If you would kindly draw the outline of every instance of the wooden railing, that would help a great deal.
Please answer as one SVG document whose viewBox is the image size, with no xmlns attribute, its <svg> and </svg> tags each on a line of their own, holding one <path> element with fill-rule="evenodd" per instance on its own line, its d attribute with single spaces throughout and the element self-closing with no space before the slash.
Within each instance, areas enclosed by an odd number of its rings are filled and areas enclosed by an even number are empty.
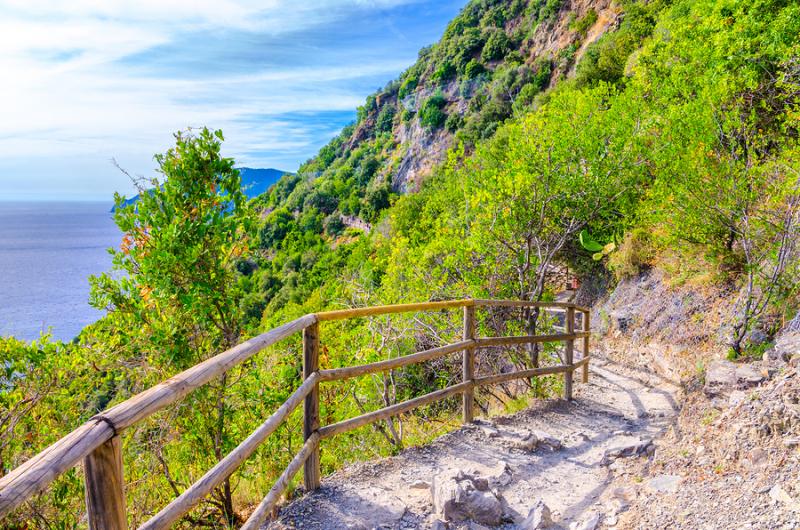
<svg viewBox="0 0 800 530">
<path fill-rule="evenodd" d="M 57 477 L 83 460 L 86 504 L 89 525 L 92 530 L 124 530 L 127 526 L 120 435 L 126 429 L 170 405 L 264 349 L 300 331 L 303 339 L 303 382 L 285 402 L 244 441 L 203 476 L 142 526 L 140 530 L 167 529 L 187 513 L 226 479 L 272 434 L 302 401 L 304 408 L 304 444 L 242 528 L 254 530 L 266 520 L 295 474 L 303 467 L 305 488 L 308 492 L 320 486 L 320 440 L 406 412 L 426 404 L 459 394 L 463 397 L 462 413 L 465 424 L 473 420 L 474 391 L 476 387 L 518 379 L 564 373 L 564 398 L 571 400 L 573 371 L 582 366 L 582 381 L 588 382 L 590 324 L 588 309 L 569 303 L 538 303 L 521 301 L 457 300 L 361 308 L 309 314 L 254 338 L 203 362 L 101 413 L 0 479 L 0 518 L 5 517 L 27 499 L 43 490 Z M 464 308 L 463 341 L 404 356 L 365 365 L 319 370 L 320 322 L 398 313 L 454 309 Z M 330 425 L 320 426 L 319 384 L 393 369 L 442 357 L 459 351 L 463 352 L 463 382 L 422 396 Z M 536 307 L 565 313 L 564 333 L 547 335 L 476 338 L 475 308 L 488 306 L 515 307 Z M 482 347 L 520 345 L 547 342 L 565 342 L 563 364 L 478 377 L 474 373 L 475 351 Z M 582 359 L 574 362 L 574 342 L 582 338 Z M 582 313 L 582 331 L 575 332 L 575 312 Z"/>
</svg>

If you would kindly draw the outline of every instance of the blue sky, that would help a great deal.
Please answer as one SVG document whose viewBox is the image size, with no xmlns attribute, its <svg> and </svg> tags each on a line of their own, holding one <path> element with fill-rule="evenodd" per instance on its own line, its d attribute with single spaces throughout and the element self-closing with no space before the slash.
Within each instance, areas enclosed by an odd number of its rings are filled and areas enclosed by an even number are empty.
<svg viewBox="0 0 800 530">
<path fill-rule="evenodd" d="M 153 175 L 152 154 L 167 149 L 175 130 L 205 125 L 225 131 L 225 151 L 241 165 L 294 170 L 355 117 L 355 106 L 414 62 L 420 47 L 433 43 L 467 0 L 69 0 L 0 0 L 0 71 L 5 72 L 0 87 L 0 200 L 111 200 L 114 191 L 131 194 L 129 180 L 112 166 L 112 158 L 133 175 Z"/>
</svg>

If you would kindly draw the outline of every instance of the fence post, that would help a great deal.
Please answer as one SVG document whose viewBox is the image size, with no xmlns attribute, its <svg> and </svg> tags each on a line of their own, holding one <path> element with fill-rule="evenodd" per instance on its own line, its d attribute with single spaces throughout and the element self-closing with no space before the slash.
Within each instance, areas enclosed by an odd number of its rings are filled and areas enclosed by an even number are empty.
<svg viewBox="0 0 800 530">
<path fill-rule="evenodd" d="M 588 335 L 583 338 L 583 358 L 586 359 L 582 368 L 582 383 L 588 383 L 589 379 L 589 370 L 590 348 L 590 339 Z M 583 313 L 583 331 L 588 333 L 590 330 L 590 313 L 588 310 Z"/>
<path fill-rule="evenodd" d="M 121 450 L 121 441 L 119 436 L 114 436 L 84 458 L 85 501 L 87 510 L 88 524 L 90 530 L 125 530 L 127 526 L 127 520 L 125 504 L 123 468 Z"/>
<path fill-rule="evenodd" d="M 574 338 L 566 339 L 565 346 L 565 363 L 568 367 L 567 371 L 564 374 L 564 396 L 566 400 L 571 401 L 572 397 L 573 368 L 572 370 L 574 351 Z M 574 307 L 568 307 L 566 311 L 565 332 L 570 335 L 574 334 L 574 329 L 575 311 Z"/>
<path fill-rule="evenodd" d="M 468 346 L 463 350 L 462 363 L 462 373 L 464 382 L 474 380 L 474 366 L 475 346 Z M 464 424 L 471 423 L 474 418 L 474 387 L 471 386 L 463 391 L 462 397 L 463 401 L 462 412 L 462 420 Z M 465 306 L 463 317 L 463 340 L 473 340 L 475 337 L 475 306 Z"/>
<path fill-rule="evenodd" d="M 315 322 L 303 330 L 303 375 L 305 380 L 319 369 L 319 324 Z M 320 427 L 319 408 L 319 384 L 306 396 L 304 404 L 304 441 L 308 440 Z M 320 454 L 319 445 L 304 462 L 304 484 L 306 491 L 312 491 L 318 489 L 320 485 Z"/>
</svg>

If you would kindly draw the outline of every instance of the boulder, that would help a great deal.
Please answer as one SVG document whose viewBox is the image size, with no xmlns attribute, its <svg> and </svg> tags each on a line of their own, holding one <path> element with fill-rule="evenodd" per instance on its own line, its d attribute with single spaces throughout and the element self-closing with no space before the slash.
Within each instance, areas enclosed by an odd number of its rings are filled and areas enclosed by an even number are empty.
<svg viewBox="0 0 800 530">
<path fill-rule="evenodd" d="M 747 335 L 747 342 L 751 345 L 757 346 L 765 343 L 770 340 L 769 336 L 761 329 L 754 329 Z"/>
<path fill-rule="evenodd" d="M 720 394 L 719 393 L 735 386 L 736 382 L 736 365 L 730 361 L 718 360 L 710 363 L 706 369 L 705 378 L 705 385 L 704 389 L 707 394 L 712 395 Z"/>
<path fill-rule="evenodd" d="M 756 385 L 764 381 L 765 377 L 761 370 L 760 370 L 751 364 L 738 365 L 735 371 L 736 381 L 736 385 L 747 387 Z"/>
<path fill-rule="evenodd" d="M 768 494 L 770 498 L 777 502 L 784 504 L 786 507 L 796 511 L 800 511 L 800 503 L 797 503 L 781 486 L 776 484 L 769 490 Z"/>
<path fill-rule="evenodd" d="M 736 390 L 730 393 L 728 402 L 731 407 L 738 405 L 742 403 L 746 400 L 747 396 L 745 392 L 740 390 Z"/>
<path fill-rule="evenodd" d="M 710 396 L 716 396 L 722 394 L 726 394 L 737 389 L 742 390 L 757 385 L 765 380 L 765 374 L 758 368 L 752 364 L 735 364 L 726 360 L 719 360 L 711 362 L 706 370 L 704 391 Z"/>
<path fill-rule="evenodd" d="M 460 471 L 455 473 L 447 472 L 436 476 L 432 481 L 431 488 L 432 499 L 435 513 L 448 521 L 459 522 L 470 520 L 480 524 L 495 526 L 500 524 L 503 512 L 502 498 L 497 492 L 489 490 L 488 479 Z"/>
<path fill-rule="evenodd" d="M 526 519 L 517 525 L 517 530 L 536 530 L 550 528 L 553 524 L 551 512 L 548 506 L 543 501 L 539 500 L 535 506 L 531 508 Z"/>
<path fill-rule="evenodd" d="M 545 448 L 551 451 L 556 451 L 561 450 L 563 446 L 560 440 L 556 438 L 551 436 L 548 433 L 541 431 L 536 430 L 531 432 L 537 438 L 537 447 Z"/>
<path fill-rule="evenodd" d="M 448 524 L 445 522 L 438 519 L 435 519 L 431 525 L 431 530 L 448 530 Z"/>
</svg>

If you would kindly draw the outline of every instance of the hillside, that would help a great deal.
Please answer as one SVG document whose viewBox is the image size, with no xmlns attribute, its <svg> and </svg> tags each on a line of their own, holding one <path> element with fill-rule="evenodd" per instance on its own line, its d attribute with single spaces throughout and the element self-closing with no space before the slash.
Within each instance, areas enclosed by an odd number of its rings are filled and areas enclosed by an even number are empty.
<svg viewBox="0 0 800 530">
<path fill-rule="evenodd" d="M 311 393 L 309 350 L 314 349 L 322 371 L 389 360 L 459 342 L 471 326 L 460 311 L 436 310 L 317 322 L 316 313 L 333 309 L 470 298 L 526 300 L 526 305 L 475 306 L 475 332 L 484 338 L 561 334 L 561 319 L 540 309 L 542 302 L 570 299 L 591 309 L 592 339 L 606 362 L 646 373 L 644 389 L 598 370 L 605 398 L 659 393 L 661 377 L 686 390 L 686 401 L 656 450 L 619 463 L 598 484 L 639 490 L 640 484 L 667 474 L 667 488 L 686 478 L 678 504 L 652 490 L 628 502 L 631 510 L 600 523 L 694 528 L 711 525 L 727 487 L 740 499 L 759 494 L 782 506 L 769 521 L 791 524 L 799 493 L 777 464 L 796 468 L 797 320 L 800 297 L 800 2 L 781 0 L 526 1 L 472 0 L 412 67 L 364 102 L 355 122 L 299 169 L 253 200 L 244 193 L 234 159 L 222 157 L 223 132 L 206 129 L 177 133 L 174 147 L 155 157 L 164 180 L 134 208 L 119 208 L 114 217 L 124 236 L 108 273 L 91 278 L 91 303 L 108 314 L 70 343 L 0 339 L 7 373 L 0 400 L 2 474 L 15 467 L 94 416 L 226 350 L 257 352 L 170 406 L 129 427 L 121 436 L 130 527 L 138 526 L 189 488 L 272 414 L 302 385 Z M 177 526 L 239 526 L 251 515 L 300 448 L 315 441 L 298 408 L 244 462 L 197 503 Z M 318 388 L 318 419 L 325 427 L 463 383 L 465 367 L 456 354 L 342 381 L 327 381 Z M 453 397 L 323 440 L 320 471 L 327 476 L 354 462 L 390 456 L 431 441 L 460 425 L 461 400 Z M 10 528 L 69 527 L 84 513 L 81 474 L 72 468 L 10 518 Z M 553 368 L 568 356 L 555 344 L 519 345 L 483 343 L 475 357 L 474 376 Z M 519 410 L 533 400 L 554 398 L 570 386 L 557 376 L 474 388 L 474 411 L 486 417 Z M 264 334 L 303 316 L 317 329 L 259 350 Z M 758 527 L 759 508 L 728 502 L 722 528 L 742 515 Z M 287 479 L 289 499 L 303 490 Z"/>
<path fill-rule="evenodd" d="M 268 213 L 259 243 L 270 258 L 263 273 L 269 286 L 265 299 L 253 302 L 272 313 L 285 305 L 287 300 L 311 296 L 333 262 L 344 260 L 354 245 L 347 245 L 341 252 L 331 252 L 331 248 L 356 241 L 387 217 L 387 210 L 405 193 L 419 191 L 424 182 L 440 169 L 454 146 L 463 145 L 465 155 L 494 135 L 504 122 L 514 120 L 547 100 L 549 90 L 567 80 L 583 86 L 599 81 L 616 82 L 623 78 L 626 57 L 652 30 L 662 2 L 613 4 L 605 0 L 524 0 L 507 1 L 471 0 L 448 26 L 439 42 L 421 50 L 417 62 L 358 107 L 358 120 L 347 127 L 313 158 L 301 166 L 296 174 L 285 176 L 269 194 L 259 200 Z M 287 275 L 287 268 L 304 274 Z"/>
</svg>

